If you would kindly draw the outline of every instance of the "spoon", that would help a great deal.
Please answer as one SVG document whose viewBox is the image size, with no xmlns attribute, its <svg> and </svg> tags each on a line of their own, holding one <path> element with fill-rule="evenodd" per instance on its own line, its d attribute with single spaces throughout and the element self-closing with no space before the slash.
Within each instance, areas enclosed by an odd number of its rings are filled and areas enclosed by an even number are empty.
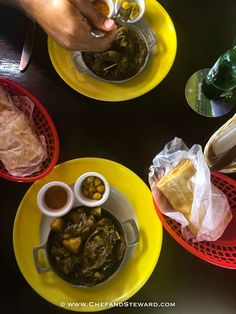
<svg viewBox="0 0 236 314">
<path fill-rule="evenodd" d="M 120 7 L 116 14 L 112 16 L 112 18 L 114 21 L 120 23 L 118 22 L 126 23 L 130 16 L 132 10 L 133 9 L 129 8 L 125 10 L 124 10 L 121 5 Z M 96 29 L 91 31 L 91 35 L 97 38 L 100 38 L 105 36 L 106 32 L 102 31 L 98 29 Z"/>
</svg>

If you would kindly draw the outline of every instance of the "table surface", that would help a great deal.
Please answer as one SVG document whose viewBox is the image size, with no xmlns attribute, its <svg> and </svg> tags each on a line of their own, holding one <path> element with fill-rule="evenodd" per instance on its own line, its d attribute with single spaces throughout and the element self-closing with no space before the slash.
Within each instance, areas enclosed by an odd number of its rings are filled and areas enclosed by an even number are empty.
<svg viewBox="0 0 236 314">
<path fill-rule="evenodd" d="M 88 98 L 71 89 L 57 74 L 50 61 L 47 48 L 47 35 L 37 26 L 35 47 L 31 63 L 26 73 L 19 73 L 18 68 L 22 46 L 28 21 L 25 15 L 0 5 L 0 76 L 11 79 L 21 84 L 37 97 L 45 106 L 55 122 L 59 135 L 61 148 L 58 163 L 81 157 L 99 157 L 116 161 L 131 169 L 147 183 L 148 170 L 153 158 L 163 147 L 168 142 L 176 136 L 182 138 L 188 146 L 198 143 L 204 147 L 210 136 L 234 114 L 235 110 L 221 118 L 206 118 L 198 115 L 187 105 L 184 94 L 184 87 L 189 76 L 198 69 L 211 66 L 221 53 L 231 47 L 236 37 L 236 25 L 235 20 L 236 0 L 215 1 L 159 0 L 160 4 L 164 7 L 171 17 L 177 32 L 178 47 L 175 62 L 167 77 L 155 88 L 147 94 L 135 99 L 123 102 L 106 103 Z M 138 301 L 169 302 L 169 306 L 161 308 L 113 308 L 106 311 L 109 313 L 138 312 L 188 314 L 232 314 L 236 312 L 236 272 L 209 264 L 199 259 L 185 250 L 165 231 L 161 254 L 155 269 L 147 282 L 129 301 Z M 31 184 L 15 183 L 0 179 L 1 208 L 0 213 L 0 250 L 1 254 L 0 265 L 1 281 L 0 312 L 4 314 L 9 313 L 65 313 L 66 311 L 50 304 L 39 296 L 24 279 L 15 260 L 12 242 L 12 234 L 14 219 L 19 203 Z"/>
</svg>

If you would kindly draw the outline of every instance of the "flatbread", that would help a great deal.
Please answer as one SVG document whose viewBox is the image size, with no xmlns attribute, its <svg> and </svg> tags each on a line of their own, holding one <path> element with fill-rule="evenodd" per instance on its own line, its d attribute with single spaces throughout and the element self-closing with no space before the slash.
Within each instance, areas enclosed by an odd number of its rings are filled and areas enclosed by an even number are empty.
<svg viewBox="0 0 236 314">
<path fill-rule="evenodd" d="M 0 159 L 9 173 L 15 176 L 26 176 L 38 171 L 42 168 L 42 163 L 46 156 L 46 149 L 35 132 L 24 112 L 17 108 L 14 104 L 10 96 L 2 89 L 0 89 Z"/>
<path fill-rule="evenodd" d="M 174 209 L 184 214 L 189 218 L 191 211 L 192 204 L 193 200 L 193 194 L 189 187 L 189 181 L 191 177 L 195 174 L 196 170 L 192 164 L 189 160 L 183 160 L 167 174 L 160 179 L 157 184 L 157 187 L 167 199 Z"/>
</svg>

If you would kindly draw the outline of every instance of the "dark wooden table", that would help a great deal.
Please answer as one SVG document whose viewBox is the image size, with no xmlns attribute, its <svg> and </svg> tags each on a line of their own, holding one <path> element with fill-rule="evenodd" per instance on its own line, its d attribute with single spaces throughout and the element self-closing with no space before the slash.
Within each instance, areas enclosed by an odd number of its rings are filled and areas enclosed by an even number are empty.
<svg viewBox="0 0 236 314">
<path fill-rule="evenodd" d="M 177 31 L 178 47 L 175 62 L 170 72 L 161 84 L 142 97 L 121 103 L 106 103 L 90 99 L 74 91 L 58 76 L 51 63 L 48 55 L 46 34 L 37 26 L 35 49 L 31 63 L 26 73 L 19 73 L 17 69 L 28 20 L 20 13 L 0 5 L 0 75 L 20 83 L 38 98 L 46 107 L 55 122 L 59 134 L 61 147 L 58 163 L 81 157 L 101 157 L 121 163 L 132 170 L 147 183 L 147 173 L 153 158 L 167 142 L 177 136 L 183 139 L 188 146 L 198 143 L 204 146 L 212 134 L 233 115 L 234 111 L 221 118 L 209 119 L 198 115 L 187 105 L 184 94 L 185 83 L 191 74 L 198 69 L 211 66 L 220 54 L 230 48 L 236 36 L 236 25 L 235 20 L 236 0 L 217 1 L 161 0 L 159 1 L 171 16 Z M 112 308 L 106 313 L 137 313 L 145 313 L 208 314 L 236 314 L 236 271 L 221 268 L 207 263 L 197 258 L 182 248 L 165 230 L 164 233 L 163 246 L 157 266 L 147 282 L 129 301 L 175 302 L 175 307 L 153 308 Z M 66 311 L 50 304 L 39 296 L 24 279 L 15 260 L 12 242 L 12 230 L 15 216 L 19 203 L 31 184 L 15 183 L 0 179 L 0 274 L 1 282 L 0 305 L 0 314 L 19 313 L 65 313 Z M 99 125 L 99 132 L 94 131 L 93 125 Z"/>
</svg>

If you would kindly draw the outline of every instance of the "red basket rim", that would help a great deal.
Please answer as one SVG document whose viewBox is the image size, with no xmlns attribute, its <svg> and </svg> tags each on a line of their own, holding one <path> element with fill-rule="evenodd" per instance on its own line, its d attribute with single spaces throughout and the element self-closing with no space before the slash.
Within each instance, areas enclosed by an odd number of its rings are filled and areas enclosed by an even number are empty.
<svg viewBox="0 0 236 314">
<path fill-rule="evenodd" d="M 236 264 L 232 264 L 221 262 L 210 257 L 202 253 L 192 246 L 185 240 L 178 235 L 170 226 L 167 222 L 165 218 L 165 216 L 160 210 L 153 197 L 153 201 L 156 212 L 161 222 L 166 230 L 181 246 L 194 255 L 203 260 L 210 263 L 215 265 L 218 266 L 231 269 L 236 269 Z M 215 177 L 217 177 L 226 181 L 230 184 L 236 187 L 236 182 L 232 179 L 218 172 L 214 172 L 210 174 L 214 176 Z M 202 241 L 206 243 L 210 243 L 214 244 L 216 242 L 215 241 Z M 172 219 L 170 218 L 168 217 L 168 219 Z"/>
<path fill-rule="evenodd" d="M 38 107 L 45 117 L 52 133 L 55 144 L 55 148 L 53 153 L 53 157 L 50 163 L 46 169 L 41 173 L 35 176 L 21 177 L 17 176 L 13 176 L 9 174 L 4 172 L 0 172 L 0 177 L 1 177 L 8 180 L 18 182 L 33 182 L 42 178 L 48 174 L 54 167 L 56 164 L 58 160 L 59 152 L 59 140 L 57 131 L 54 123 L 52 119 L 47 111 L 40 101 L 27 90 L 23 87 L 17 83 L 11 80 L 4 78 L 0 77 L 0 82 L 10 85 L 19 90 L 24 94 L 29 97 L 34 104 Z"/>
</svg>

